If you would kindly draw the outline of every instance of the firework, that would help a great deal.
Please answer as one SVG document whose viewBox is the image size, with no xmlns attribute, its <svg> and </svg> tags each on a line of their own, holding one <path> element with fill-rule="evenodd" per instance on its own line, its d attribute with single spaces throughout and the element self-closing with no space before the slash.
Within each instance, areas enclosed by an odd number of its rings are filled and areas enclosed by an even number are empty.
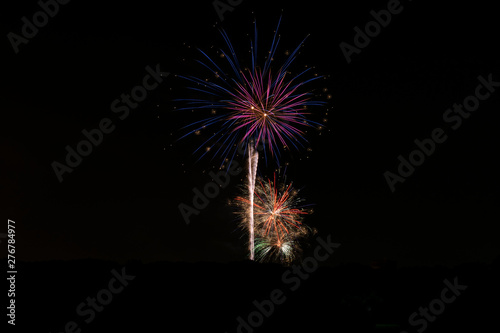
<svg viewBox="0 0 500 333">
<path fill-rule="evenodd" d="M 306 77 L 311 68 L 307 68 L 297 74 L 292 74 L 289 69 L 305 39 L 292 51 L 281 65 L 275 67 L 273 63 L 280 40 L 279 29 L 281 17 L 274 34 L 270 49 L 266 54 L 263 66 L 258 65 L 257 25 L 254 21 L 254 39 L 250 43 L 250 67 L 242 67 L 227 33 L 221 29 L 221 34 L 226 43 L 227 50 L 220 49 L 220 54 L 225 60 L 225 66 L 219 64 L 199 48 L 204 60 L 197 62 L 210 71 L 210 78 L 204 79 L 193 76 L 179 76 L 196 85 L 189 87 L 201 96 L 197 99 L 180 99 L 188 105 L 178 110 L 206 109 L 215 110 L 209 117 L 193 123 L 184 128 L 187 132 L 181 139 L 191 134 L 212 129 L 212 135 L 197 148 L 195 152 L 202 151 L 200 158 L 209 152 L 222 156 L 222 165 L 225 160 L 233 160 L 239 146 L 245 146 L 245 154 L 248 154 L 248 221 L 250 259 L 254 259 L 254 194 L 258 158 L 257 147 L 261 142 L 265 142 L 264 156 L 267 160 L 267 150 L 273 157 L 280 154 L 280 147 L 303 147 L 305 140 L 303 127 L 322 125 L 307 119 L 305 110 L 308 106 L 325 104 L 321 102 L 311 100 L 312 93 L 302 90 L 306 84 L 320 78 L 320 76 Z"/>
<path fill-rule="evenodd" d="M 221 34 L 226 42 L 227 50 L 219 49 L 225 60 L 220 65 L 200 49 L 204 61 L 197 61 L 209 71 L 210 77 L 204 79 L 193 76 L 179 76 L 196 85 L 189 87 L 201 96 L 197 99 L 178 99 L 188 105 L 178 110 L 196 110 L 203 109 L 218 110 L 207 118 L 195 122 L 183 128 L 188 131 L 180 139 L 192 134 L 210 130 L 213 134 L 194 151 L 203 153 L 200 158 L 209 152 L 221 156 L 222 160 L 234 158 L 238 145 L 257 147 L 260 142 L 265 142 L 267 149 L 263 152 L 269 151 L 272 156 L 279 154 L 280 147 L 303 147 L 305 141 L 303 127 L 318 126 L 322 125 L 307 119 L 305 110 L 308 106 L 325 104 L 322 102 L 310 100 L 312 95 L 309 91 L 301 91 L 307 83 L 322 77 L 319 76 L 305 77 L 311 69 L 310 67 L 295 75 L 288 71 L 305 39 L 288 56 L 282 65 L 276 67 L 273 63 L 280 40 L 278 32 L 281 21 L 280 17 L 270 49 L 266 54 L 263 66 L 258 65 L 257 29 L 255 22 L 254 39 L 250 44 L 251 52 L 250 67 L 242 67 L 227 33 L 221 29 Z M 217 146 L 217 149 L 206 149 L 207 146 L 212 148 Z"/>
<path fill-rule="evenodd" d="M 266 181 L 260 178 L 258 179 L 254 189 L 255 201 L 253 202 L 242 196 L 236 198 L 235 203 L 238 208 L 237 213 L 241 218 L 241 225 L 244 229 L 249 228 L 255 229 L 255 245 L 256 259 L 260 261 L 275 261 L 283 263 L 290 263 L 300 257 L 301 251 L 300 243 L 304 240 L 314 231 L 302 222 L 304 217 L 312 212 L 309 206 L 301 205 L 302 200 L 298 196 L 299 191 L 292 187 L 292 183 L 277 183 L 275 174 L 273 180 L 269 179 Z M 253 226 L 247 220 L 253 217 Z M 248 210 L 253 211 L 251 215 Z"/>
<path fill-rule="evenodd" d="M 286 239 L 284 240 L 280 240 L 267 237 L 258 237 L 255 242 L 256 256 L 258 261 L 263 262 L 278 262 L 282 263 L 286 265 L 290 264 L 295 261 L 299 257 L 301 252 L 298 244 L 293 240 Z"/>
</svg>

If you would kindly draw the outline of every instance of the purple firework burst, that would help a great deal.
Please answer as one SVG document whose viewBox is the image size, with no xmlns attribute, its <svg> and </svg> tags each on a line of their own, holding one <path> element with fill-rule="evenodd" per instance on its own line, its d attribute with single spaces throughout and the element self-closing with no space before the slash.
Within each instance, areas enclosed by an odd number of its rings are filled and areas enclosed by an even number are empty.
<svg viewBox="0 0 500 333">
<path fill-rule="evenodd" d="M 255 34 L 254 39 L 251 43 L 251 64 L 250 68 L 240 66 L 238 58 L 226 32 L 221 29 L 221 33 L 229 50 L 219 50 L 229 65 L 229 70 L 225 71 L 203 51 L 198 49 L 206 61 L 197 61 L 211 72 L 213 80 L 207 80 L 192 76 L 179 76 L 196 84 L 188 88 L 200 93 L 201 99 L 182 99 L 177 101 L 187 102 L 187 106 L 178 110 L 195 109 L 212 109 L 217 111 L 212 116 L 190 124 L 183 129 L 190 129 L 181 139 L 202 129 L 217 128 L 213 135 L 206 140 L 195 152 L 207 146 L 212 147 L 219 145 L 218 149 L 214 150 L 214 156 L 233 159 L 239 145 L 255 149 L 260 142 L 264 142 L 272 156 L 279 155 L 279 144 L 284 147 L 291 146 L 297 149 L 306 141 L 302 127 L 322 125 L 307 119 L 306 106 L 321 105 L 325 103 L 311 100 L 312 94 L 307 91 L 302 91 L 303 86 L 312 81 L 320 78 L 320 76 L 305 78 L 311 68 L 306 69 L 297 75 L 293 75 L 287 70 L 295 59 L 300 48 L 307 37 L 288 56 L 285 62 L 279 68 L 272 63 L 280 40 L 278 32 L 281 21 L 281 17 L 275 32 L 270 50 L 267 55 L 263 67 L 257 65 L 257 26 L 254 22 Z M 200 158 L 204 156 L 210 149 L 206 149 Z"/>
</svg>

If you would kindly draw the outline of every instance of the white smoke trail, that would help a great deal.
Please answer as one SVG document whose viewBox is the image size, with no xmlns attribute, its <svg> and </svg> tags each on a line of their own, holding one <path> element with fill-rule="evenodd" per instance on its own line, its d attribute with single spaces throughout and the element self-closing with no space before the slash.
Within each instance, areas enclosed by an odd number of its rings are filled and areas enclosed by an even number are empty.
<svg viewBox="0 0 500 333">
<path fill-rule="evenodd" d="M 258 152 L 255 148 L 252 141 L 248 145 L 248 152 L 249 156 L 248 161 L 248 184 L 249 199 L 250 203 L 248 212 L 249 216 L 249 231 L 250 235 L 249 240 L 250 260 L 254 260 L 254 200 L 254 196 L 256 175 L 258 160 Z"/>
</svg>

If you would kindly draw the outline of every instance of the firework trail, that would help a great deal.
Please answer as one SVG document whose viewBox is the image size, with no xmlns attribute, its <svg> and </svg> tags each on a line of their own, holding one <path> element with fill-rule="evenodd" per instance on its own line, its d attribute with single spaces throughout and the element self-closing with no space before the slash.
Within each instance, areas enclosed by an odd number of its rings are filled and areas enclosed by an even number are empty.
<svg viewBox="0 0 500 333">
<path fill-rule="evenodd" d="M 248 216 L 249 220 L 249 242 L 250 260 L 254 260 L 254 246 L 255 242 L 254 237 L 254 213 L 253 209 L 254 203 L 254 197 L 256 174 L 257 170 L 258 158 L 259 157 L 258 152 L 252 144 L 249 144 L 248 149 L 249 149 L 248 156 L 248 182 L 249 204 Z"/>
<path fill-rule="evenodd" d="M 197 99 L 177 99 L 189 105 L 177 110 L 213 109 L 211 116 L 183 127 L 190 130 L 181 139 L 189 135 L 216 127 L 213 134 L 195 150 L 195 153 L 203 151 L 200 159 L 211 150 L 215 156 L 222 157 L 221 167 L 226 159 L 229 167 L 237 151 L 237 145 L 243 145 L 248 156 L 248 226 L 250 242 L 250 259 L 254 260 L 254 193 L 258 160 L 257 146 L 262 142 L 268 144 L 263 154 L 267 162 L 267 149 L 273 158 L 280 153 L 280 145 L 284 148 L 291 146 L 297 149 L 307 142 L 300 127 L 322 126 L 321 124 L 308 120 L 304 111 L 308 106 L 325 104 L 318 101 L 311 101 L 311 92 L 300 92 L 304 85 L 322 77 L 316 76 L 304 80 L 304 76 L 312 69 L 308 68 L 294 76 L 288 71 L 305 39 L 288 56 L 282 65 L 275 69 L 272 65 L 280 39 L 278 32 L 281 21 L 280 17 L 268 54 L 262 67 L 257 64 L 258 52 L 257 25 L 254 23 L 254 40 L 250 43 L 251 53 L 251 68 L 242 67 L 226 32 L 221 29 L 221 34 L 227 45 L 228 51 L 219 50 L 222 57 L 226 59 L 229 70 L 223 70 L 221 66 L 204 52 L 199 50 L 206 60 L 197 62 L 210 71 L 211 79 L 204 79 L 192 76 L 179 76 L 196 85 L 188 88 L 202 95 Z"/>
</svg>

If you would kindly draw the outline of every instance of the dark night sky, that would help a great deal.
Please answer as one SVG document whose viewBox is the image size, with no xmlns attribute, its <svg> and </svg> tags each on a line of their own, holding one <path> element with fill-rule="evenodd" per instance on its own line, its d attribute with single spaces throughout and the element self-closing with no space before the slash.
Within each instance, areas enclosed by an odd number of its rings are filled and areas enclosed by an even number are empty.
<svg viewBox="0 0 500 333">
<path fill-rule="evenodd" d="M 245 235 L 237 229 L 228 201 L 242 182 L 236 178 L 187 226 L 176 206 L 192 201 L 192 188 L 205 186 L 218 162 L 191 155 L 203 138 L 195 137 L 177 143 L 180 128 L 197 118 L 174 112 L 175 99 L 187 96 L 186 83 L 173 74 L 205 75 L 192 48 L 208 49 L 225 44 L 214 25 L 219 19 L 210 1 L 121 2 L 73 1 L 61 7 L 59 13 L 15 54 L 6 36 L 10 32 L 20 33 L 23 16 L 31 17 L 39 8 L 36 1 L 5 2 L 0 20 L 3 33 L 0 102 L 3 118 L 0 144 L 2 217 L 17 221 L 18 259 L 37 260 L 96 258 L 115 260 L 229 261 L 245 259 Z M 240 52 L 246 54 L 255 16 L 264 49 L 283 10 L 281 53 L 294 47 L 310 34 L 293 69 L 314 65 L 316 74 L 328 77 L 311 85 L 319 93 L 325 88 L 332 97 L 325 108 L 315 108 L 313 118 L 320 121 L 328 107 L 327 130 L 308 133 L 310 151 L 283 153 L 284 161 L 289 162 L 288 175 L 302 191 L 303 197 L 316 208 L 306 222 L 342 245 L 342 250 L 328 264 L 344 262 L 368 263 L 385 258 L 404 266 L 490 262 L 499 255 L 498 230 L 499 175 L 498 146 L 500 91 L 494 93 L 455 131 L 443 121 L 443 112 L 474 92 L 480 75 L 500 81 L 500 60 L 498 52 L 498 18 L 492 4 L 449 2 L 438 7 L 431 1 L 402 1 L 403 11 L 392 17 L 392 21 L 348 65 L 339 46 L 342 41 L 353 44 L 355 26 L 363 27 L 371 18 L 370 11 L 385 9 L 388 1 L 337 2 L 330 8 L 326 1 L 244 1 L 221 22 Z M 382 173 L 397 170 L 398 155 L 407 156 L 416 147 L 413 140 L 427 138 L 435 127 L 445 128 L 449 138 L 392 194 Z M 110 118 L 117 128 L 59 184 L 50 164 L 54 161 L 64 162 L 66 144 L 74 147 L 83 137 L 80 131 L 97 127 L 102 118 Z M 143 81 L 146 66 L 156 67 L 171 74 L 123 121 L 110 109 L 111 102 Z"/>
</svg>

